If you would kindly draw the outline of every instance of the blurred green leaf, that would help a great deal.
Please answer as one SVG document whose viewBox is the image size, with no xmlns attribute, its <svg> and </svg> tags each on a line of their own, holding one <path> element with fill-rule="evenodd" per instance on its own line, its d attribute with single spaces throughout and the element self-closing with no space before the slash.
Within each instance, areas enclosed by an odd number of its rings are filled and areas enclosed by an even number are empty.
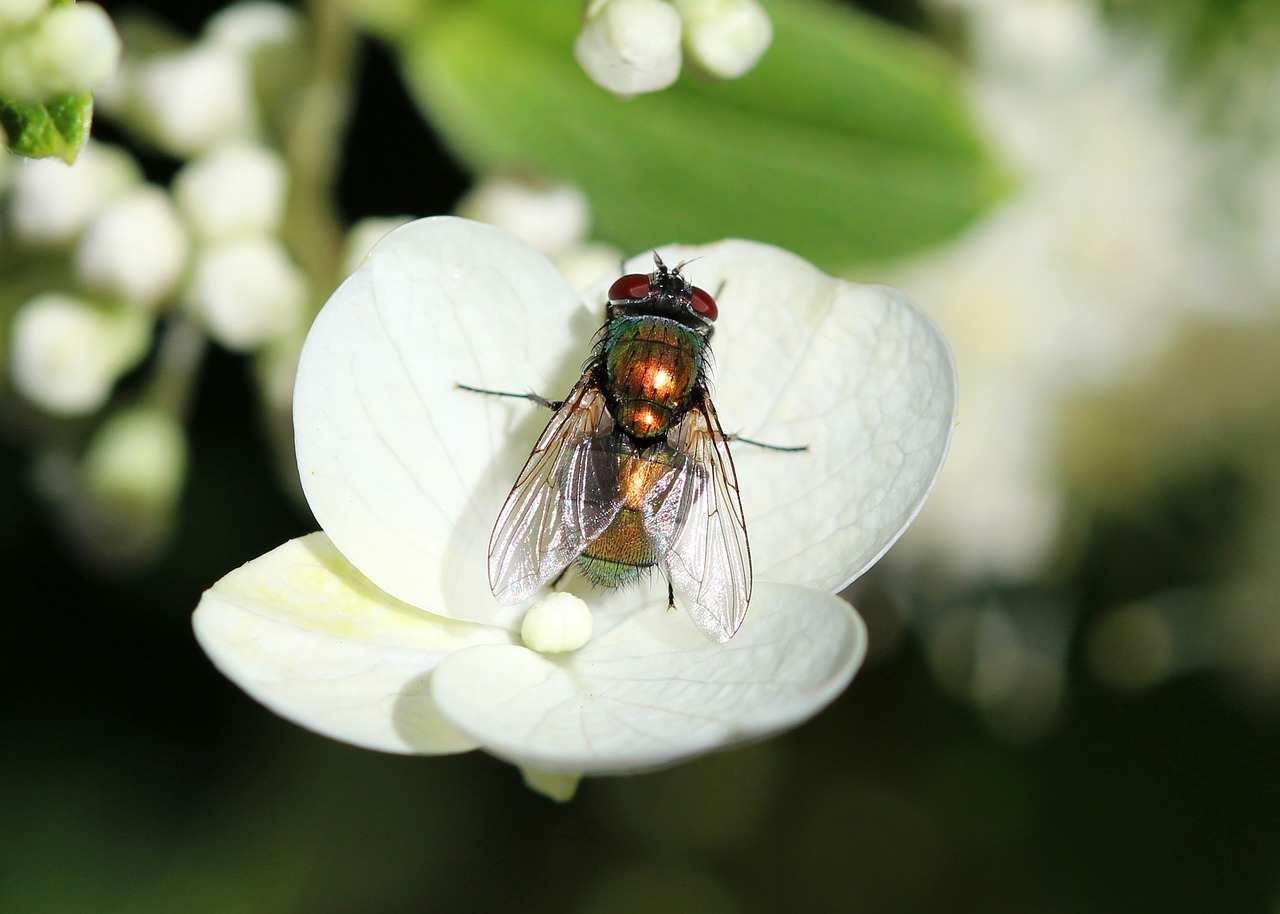
<svg viewBox="0 0 1280 914">
<path fill-rule="evenodd" d="M 88 138 L 93 115 L 93 99 L 89 93 L 61 95 L 42 102 L 23 102 L 0 98 L 0 124 L 6 133 L 6 147 L 14 153 L 33 158 L 57 156 L 69 164 L 73 162 Z"/>
<path fill-rule="evenodd" d="M 593 205 L 596 235 L 631 251 L 671 240 L 698 243 L 726 237 L 749 237 L 782 245 L 830 269 L 902 255 L 952 235 L 994 200 L 1007 183 L 971 121 L 957 68 L 934 47 L 904 31 L 846 9 L 808 0 L 773 0 L 767 4 L 775 26 L 775 42 L 755 71 L 736 81 L 707 84 L 685 75 L 673 89 L 624 102 L 589 81 L 573 57 L 572 45 L 581 23 L 579 4 L 475 0 L 437 4 L 399 44 L 408 81 L 419 102 L 454 150 L 475 169 L 531 170 L 570 180 L 584 188 Z"/>
</svg>

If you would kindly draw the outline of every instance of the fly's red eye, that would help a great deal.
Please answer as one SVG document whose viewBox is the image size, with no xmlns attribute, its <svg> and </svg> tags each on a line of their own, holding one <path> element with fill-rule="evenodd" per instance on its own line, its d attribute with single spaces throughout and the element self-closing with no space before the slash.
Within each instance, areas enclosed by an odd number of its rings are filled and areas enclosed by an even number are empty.
<svg viewBox="0 0 1280 914">
<path fill-rule="evenodd" d="M 616 280 L 611 286 L 608 293 L 608 298 L 612 301 L 643 299 L 649 295 L 650 288 L 648 275 L 643 274 L 627 274 Z"/>
<path fill-rule="evenodd" d="M 693 310 L 703 317 L 710 321 L 716 320 L 718 313 L 718 307 L 710 294 L 698 287 L 693 287 L 692 292 L 691 303 Z"/>
</svg>

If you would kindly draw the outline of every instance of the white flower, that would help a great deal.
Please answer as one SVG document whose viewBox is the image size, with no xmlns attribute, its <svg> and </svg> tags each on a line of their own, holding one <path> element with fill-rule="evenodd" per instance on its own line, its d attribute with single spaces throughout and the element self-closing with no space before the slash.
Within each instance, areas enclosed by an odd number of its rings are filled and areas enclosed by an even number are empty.
<svg viewBox="0 0 1280 914">
<path fill-rule="evenodd" d="M 192 279 L 184 294 L 186 302 L 200 317 L 212 336 L 221 344 L 236 351 L 247 351 L 284 337 L 300 325 L 306 301 L 306 282 L 301 270 L 276 239 L 267 235 L 238 239 L 202 249 L 198 254 Z"/>
<path fill-rule="evenodd" d="M 118 377 L 145 353 L 151 324 L 141 315 L 131 310 L 107 310 L 59 293 L 44 293 L 19 306 L 10 333 L 11 362 L 10 369 L 16 389 L 50 413 L 69 416 L 84 415 L 104 405 Z"/>
<path fill-rule="evenodd" d="M 591 591 L 570 576 L 565 586 L 590 606 L 545 604 L 520 637 L 523 608 L 501 605 L 488 589 L 486 551 L 493 520 L 548 417 L 526 400 L 477 396 L 456 383 L 561 396 L 576 379 L 601 313 L 606 282 L 580 297 L 542 256 L 501 229 L 441 216 L 412 223 L 389 234 L 327 303 L 310 332 L 298 370 L 294 413 L 300 473 L 308 501 L 325 532 L 293 541 L 229 574 L 204 596 L 193 620 L 200 643 L 224 673 L 282 716 L 339 739 L 384 751 L 431 754 L 481 748 L 522 766 L 538 788 L 564 797 L 574 774 L 639 771 L 781 731 L 815 714 L 844 688 L 864 656 L 866 631 L 836 592 L 878 559 L 915 515 L 941 463 L 953 424 L 954 378 L 946 343 L 916 305 L 896 290 L 833 280 L 784 250 L 746 241 L 658 249 L 669 262 L 697 258 L 689 271 L 700 286 L 723 289 L 715 339 L 717 408 L 726 428 L 771 443 L 809 445 L 804 453 L 781 453 L 740 444 L 733 450 L 751 541 L 755 586 L 745 623 L 725 645 L 708 640 L 682 610 L 668 613 L 664 580 L 618 591 Z M 628 269 L 651 270 L 648 253 Z"/>
<path fill-rule="evenodd" d="M 186 266 L 190 247 L 186 232 L 168 195 L 153 185 L 143 185 L 114 201 L 101 210 L 88 226 L 75 252 L 75 266 L 78 276 L 89 288 L 108 296 L 118 297 L 141 310 L 151 310 L 173 290 Z"/>
<path fill-rule="evenodd" d="M 10 206 L 10 218 L 15 231 L 23 241 L 51 245 L 68 243 L 80 233 L 101 208 L 141 182 L 140 170 L 130 155 L 116 147 L 90 140 L 71 165 L 55 158 L 19 160 L 13 172 L 13 194 Z"/>
<path fill-rule="evenodd" d="M 752 69 L 770 45 L 772 38 L 772 26 L 767 13 L 755 0 L 672 0 L 683 21 L 684 47 L 690 58 L 711 75 L 726 79 L 739 77 Z"/>
<path fill-rule="evenodd" d="M 199 241 L 216 242 L 244 234 L 273 233 L 279 229 L 284 210 L 287 178 L 285 165 L 278 153 L 260 145 L 243 141 L 231 141 L 186 165 L 175 177 L 172 190 L 178 206 Z"/>
<path fill-rule="evenodd" d="M 585 25 L 574 43 L 575 58 L 594 82 L 613 93 L 623 97 L 666 88 L 677 79 L 681 64 L 681 20 L 675 9 L 664 0 L 593 0 L 587 8 Z"/>
</svg>

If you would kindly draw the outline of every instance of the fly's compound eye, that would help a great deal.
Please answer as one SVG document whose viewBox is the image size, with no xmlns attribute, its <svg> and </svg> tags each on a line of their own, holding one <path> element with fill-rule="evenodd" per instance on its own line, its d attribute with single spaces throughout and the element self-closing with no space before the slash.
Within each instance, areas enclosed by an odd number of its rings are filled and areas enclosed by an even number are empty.
<svg viewBox="0 0 1280 914">
<path fill-rule="evenodd" d="M 627 274 L 616 280 L 609 289 L 608 298 L 612 301 L 637 300 L 646 298 L 650 292 L 650 284 L 649 277 L 644 274 Z"/>
<path fill-rule="evenodd" d="M 694 311 L 708 321 L 715 321 L 718 315 L 718 308 L 715 301 L 710 294 L 698 287 L 692 287 L 691 305 Z"/>
</svg>

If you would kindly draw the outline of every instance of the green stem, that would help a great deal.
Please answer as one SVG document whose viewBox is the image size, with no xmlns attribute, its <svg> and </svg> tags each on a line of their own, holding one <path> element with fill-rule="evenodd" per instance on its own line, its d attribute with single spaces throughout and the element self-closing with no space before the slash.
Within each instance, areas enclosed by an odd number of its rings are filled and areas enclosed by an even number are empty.
<svg viewBox="0 0 1280 914">
<path fill-rule="evenodd" d="M 283 233 L 285 242 L 309 278 L 316 311 L 342 278 L 338 273 L 345 228 L 334 204 L 334 187 L 341 156 L 341 146 L 352 103 L 354 70 L 359 47 L 358 34 L 334 0 L 308 0 L 306 8 L 312 33 L 311 70 L 301 90 L 295 111 L 282 142 L 291 183 Z"/>
</svg>

